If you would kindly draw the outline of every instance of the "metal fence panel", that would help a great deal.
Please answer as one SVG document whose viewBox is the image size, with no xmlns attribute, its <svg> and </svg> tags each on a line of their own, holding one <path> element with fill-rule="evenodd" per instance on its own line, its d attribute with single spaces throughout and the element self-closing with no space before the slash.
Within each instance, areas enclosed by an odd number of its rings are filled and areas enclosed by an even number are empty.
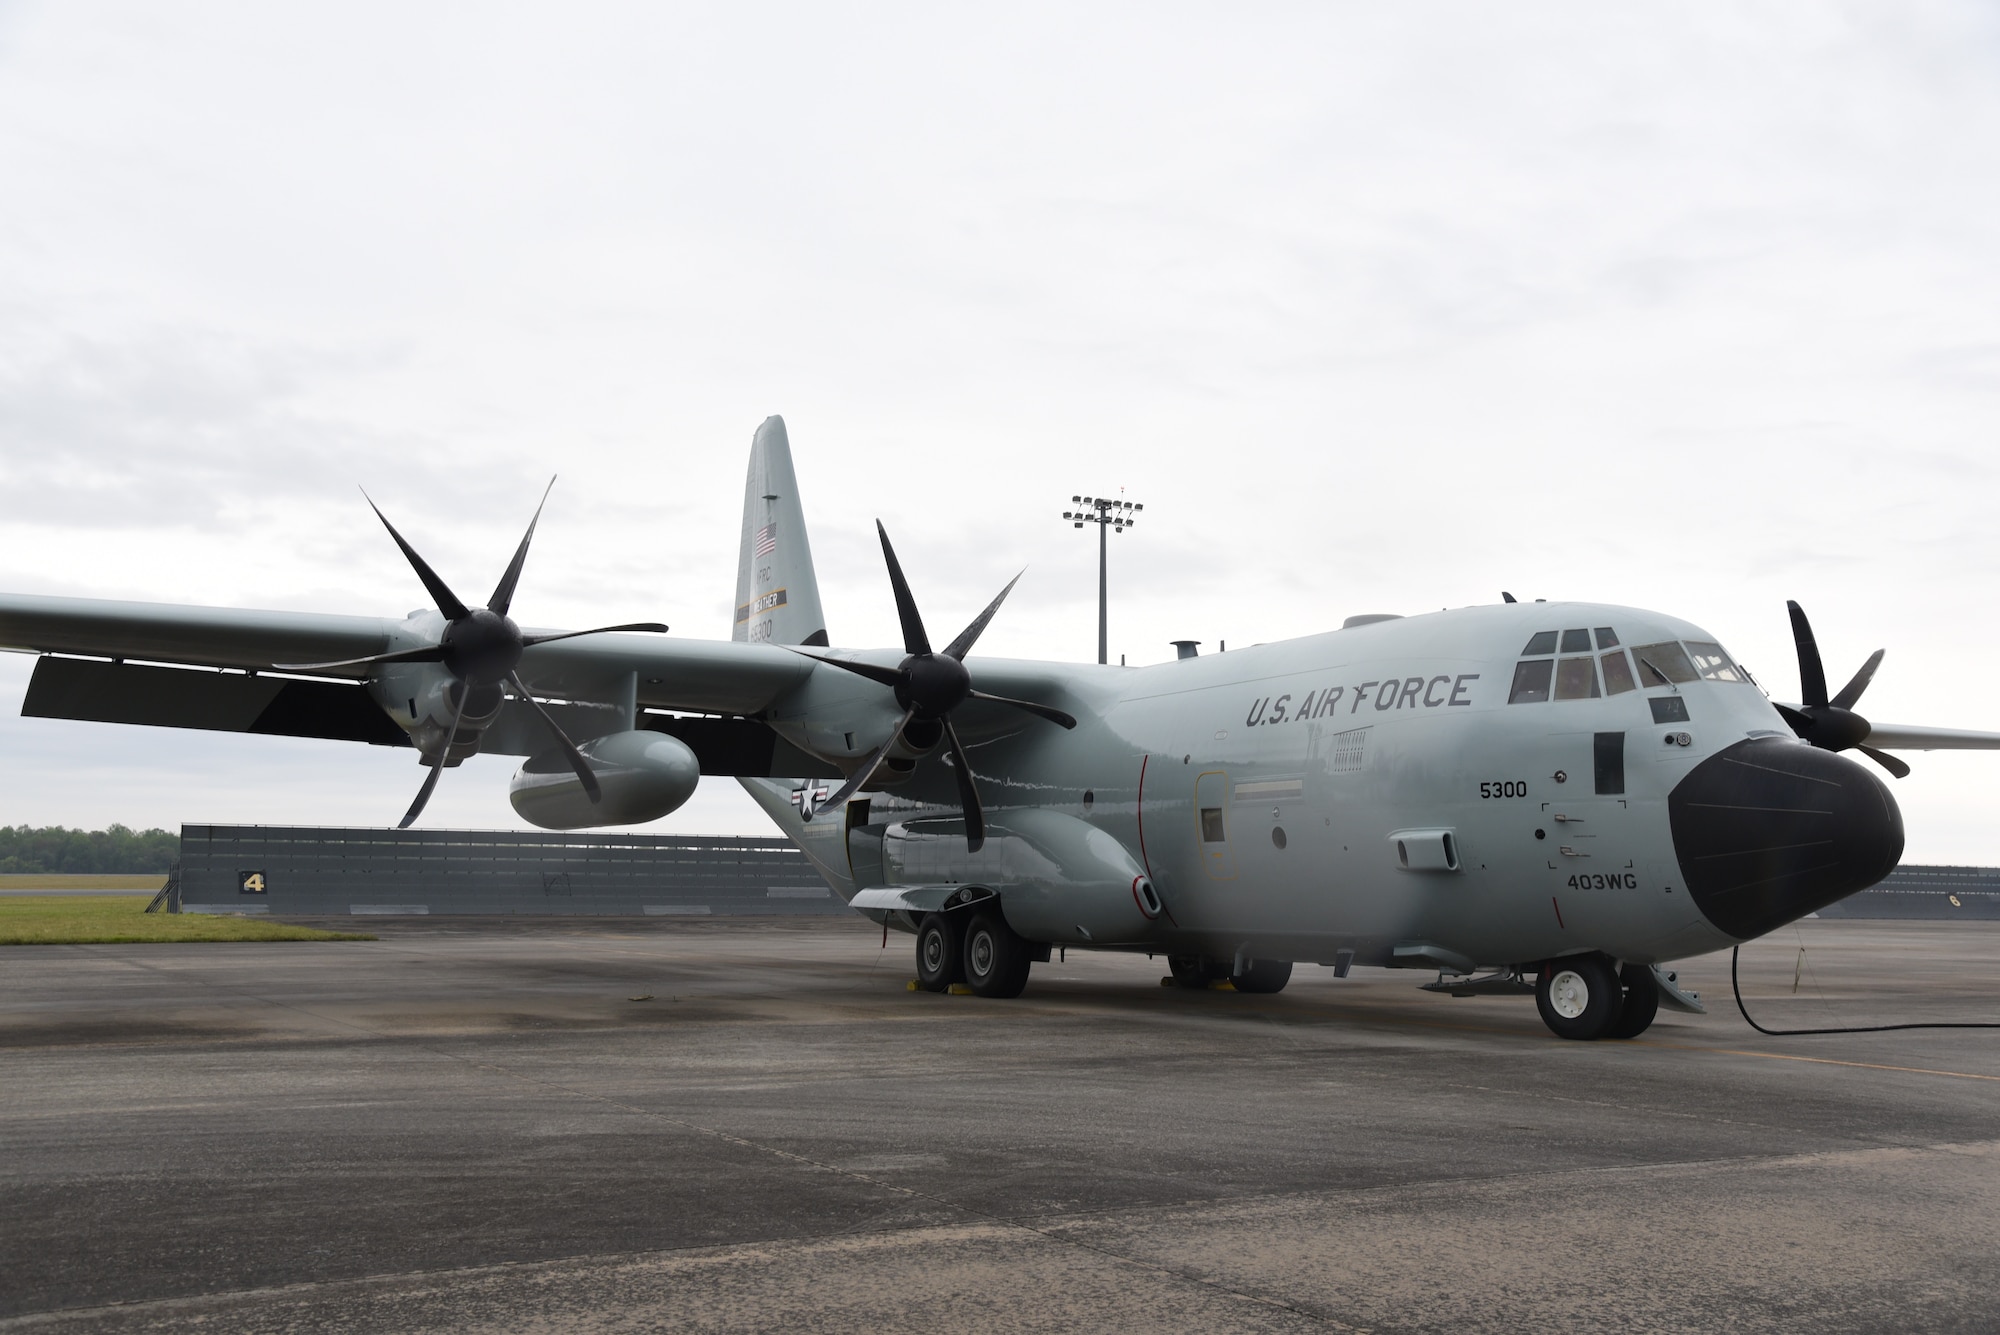
<svg viewBox="0 0 2000 1335">
<path fill-rule="evenodd" d="M 311 827 L 183 825 L 179 879 L 184 911 L 263 912 L 306 915 L 351 914 L 821 915 L 849 912 L 794 846 L 783 839 L 706 836 Z"/>
</svg>

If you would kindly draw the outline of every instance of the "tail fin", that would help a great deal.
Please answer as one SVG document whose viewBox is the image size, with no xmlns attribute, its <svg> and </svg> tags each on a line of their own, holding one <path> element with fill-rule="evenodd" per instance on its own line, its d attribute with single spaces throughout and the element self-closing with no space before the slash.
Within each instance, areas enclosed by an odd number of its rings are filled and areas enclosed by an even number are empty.
<svg viewBox="0 0 2000 1335">
<path fill-rule="evenodd" d="M 759 428 L 753 440 L 745 496 L 733 641 L 825 646 L 829 643 L 783 418 L 771 415 Z"/>
</svg>

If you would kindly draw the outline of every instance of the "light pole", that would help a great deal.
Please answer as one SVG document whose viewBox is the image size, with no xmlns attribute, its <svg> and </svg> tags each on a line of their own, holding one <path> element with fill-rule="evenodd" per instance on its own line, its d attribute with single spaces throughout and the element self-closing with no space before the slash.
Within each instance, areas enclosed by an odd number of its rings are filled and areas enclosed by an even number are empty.
<svg viewBox="0 0 2000 1335">
<path fill-rule="evenodd" d="M 1143 510 L 1143 505 L 1109 498 L 1077 495 L 1071 500 L 1086 508 L 1063 513 L 1063 517 L 1079 529 L 1088 523 L 1098 525 L 1100 542 L 1098 643 L 1098 662 L 1105 665 L 1108 660 L 1107 568 L 1107 537 L 1109 532 L 1122 532 L 1136 525 L 1136 513 Z"/>
</svg>

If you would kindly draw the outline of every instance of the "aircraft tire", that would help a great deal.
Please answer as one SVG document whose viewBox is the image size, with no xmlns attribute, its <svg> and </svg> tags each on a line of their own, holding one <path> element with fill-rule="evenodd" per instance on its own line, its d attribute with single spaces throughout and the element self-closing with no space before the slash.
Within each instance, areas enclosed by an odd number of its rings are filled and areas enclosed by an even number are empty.
<svg viewBox="0 0 2000 1335">
<path fill-rule="evenodd" d="M 1572 1040 L 1594 1040 L 1608 1036 L 1618 1021 L 1623 999 L 1623 987 L 1610 961 L 1600 954 L 1563 957 L 1542 965 L 1536 988 L 1537 1007 L 1547 1027 L 1559 1037 Z"/>
<path fill-rule="evenodd" d="M 1650 969 L 1641 965 L 1625 965 L 1619 974 L 1623 985 L 1623 997 L 1618 1017 L 1607 1034 L 1612 1039 L 1632 1039 L 1643 1033 L 1655 1019 L 1659 1008 L 1659 989 Z"/>
<path fill-rule="evenodd" d="M 1254 960 L 1245 972 L 1231 976 L 1231 983 L 1239 993 L 1256 994 L 1277 994 L 1286 986 L 1292 973 L 1293 965 L 1291 961 L 1275 960 Z"/>
<path fill-rule="evenodd" d="M 965 979 L 976 996 L 1004 999 L 1019 997 L 1025 988 L 1032 964 L 1028 943 L 1012 930 L 996 910 L 981 910 L 973 914 L 965 929 L 962 958 Z"/>
<path fill-rule="evenodd" d="M 943 913 L 930 913 L 920 921 L 916 944 L 917 982 L 923 989 L 934 992 L 945 992 L 952 984 L 965 982 L 963 963 L 963 935 L 959 929 L 959 922 Z"/>
<path fill-rule="evenodd" d="M 1170 972 L 1176 984 L 1184 988 L 1203 989 L 1225 976 L 1224 972 L 1205 956 L 1197 955 L 1169 955 L 1168 962 Z"/>
</svg>

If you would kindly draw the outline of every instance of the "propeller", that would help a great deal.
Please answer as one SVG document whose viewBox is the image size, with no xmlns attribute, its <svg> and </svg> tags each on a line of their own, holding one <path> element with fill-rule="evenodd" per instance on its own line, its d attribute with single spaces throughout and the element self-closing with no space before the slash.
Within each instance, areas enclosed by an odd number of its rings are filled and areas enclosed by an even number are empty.
<svg viewBox="0 0 2000 1335">
<path fill-rule="evenodd" d="M 516 668 L 525 648 L 581 636 L 614 632 L 665 633 L 669 627 L 658 623 L 631 623 L 580 631 L 525 635 L 508 614 L 542 510 L 554 482 L 553 477 L 519 546 L 485 606 L 470 609 L 398 531 L 366 493 L 362 493 L 448 621 L 437 644 L 357 658 L 305 664 L 273 664 L 280 671 L 317 671 L 398 663 L 440 662 L 454 676 L 453 715 L 442 747 L 428 759 L 429 772 L 398 828 L 410 827 L 429 800 L 475 693 L 497 706 L 497 693 L 503 685 L 532 707 L 545 724 L 593 803 L 601 799 L 601 788 L 584 755 L 522 681 Z"/>
<path fill-rule="evenodd" d="M 1833 751 L 1857 749 L 1898 779 L 1907 777 L 1911 768 L 1900 759 L 1865 744 L 1873 725 L 1853 709 L 1885 657 L 1882 649 L 1875 650 L 1838 694 L 1828 698 L 1827 680 L 1814 633 L 1803 609 L 1796 601 L 1787 601 L 1800 667 L 1802 706 L 1796 709 L 1782 704 L 1776 706 L 1797 735 L 1817 748 Z"/>
<path fill-rule="evenodd" d="M 985 842 L 983 813 L 969 759 L 949 715 L 967 699 L 1007 705 L 1071 730 L 1078 722 L 1069 713 L 1039 703 L 990 694 L 975 689 L 963 661 L 1021 576 L 1017 575 L 941 653 L 934 650 L 901 566 L 883 524 L 876 521 L 903 632 L 906 657 L 896 668 L 794 651 L 891 688 L 904 713 L 887 738 L 833 796 L 819 806 L 819 812 L 837 810 L 872 778 L 908 730 L 935 741 L 939 730 L 947 742 L 965 821 L 968 850 L 977 852 Z"/>
</svg>

